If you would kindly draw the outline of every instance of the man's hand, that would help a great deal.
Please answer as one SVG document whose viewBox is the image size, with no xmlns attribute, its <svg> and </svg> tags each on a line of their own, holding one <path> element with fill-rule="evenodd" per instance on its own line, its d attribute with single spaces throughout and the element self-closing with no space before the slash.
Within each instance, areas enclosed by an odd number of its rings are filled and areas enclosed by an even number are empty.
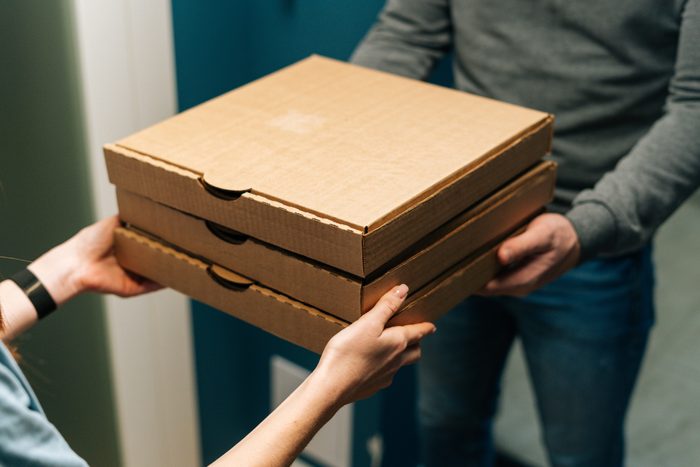
<svg viewBox="0 0 700 467">
<path fill-rule="evenodd" d="M 558 214 L 542 214 L 534 219 L 523 233 L 505 241 L 498 250 L 498 258 L 504 268 L 500 274 L 485 285 L 479 293 L 483 295 L 505 295 L 524 296 L 554 280 L 577 264 L 580 256 L 580 244 L 573 226 L 567 218 Z"/>
</svg>

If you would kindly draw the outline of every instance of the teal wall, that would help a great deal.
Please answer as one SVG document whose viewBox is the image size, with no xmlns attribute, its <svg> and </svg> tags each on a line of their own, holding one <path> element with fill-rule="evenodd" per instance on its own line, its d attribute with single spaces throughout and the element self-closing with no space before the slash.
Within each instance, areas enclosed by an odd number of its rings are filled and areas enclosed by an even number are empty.
<svg viewBox="0 0 700 467">
<path fill-rule="evenodd" d="M 179 107 L 183 110 L 280 68 L 314 53 L 346 60 L 374 21 L 385 0 L 342 2 L 323 0 L 284 0 L 272 2 L 255 0 L 204 2 L 193 0 L 173 0 L 173 22 Z M 319 357 L 200 303 L 194 303 L 192 314 L 203 463 L 211 462 L 252 429 L 269 411 L 270 378 L 269 363 L 272 355 L 279 355 L 309 370 L 316 365 Z M 377 433 L 382 433 L 384 441 L 383 467 L 417 465 L 418 449 L 415 416 L 415 370 L 411 366 L 400 371 L 391 388 L 370 399 L 356 404 L 353 416 L 353 466 L 370 465 L 366 441 Z M 443 85 L 451 82 L 450 63 L 446 60 L 436 72 L 435 78 Z M 301 457 L 314 466 L 313 459 Z"/>
<path fill-rule="evenodd" d="M 92 220 L 92 208 L 80 102 L 80 91 L 73 33 L 71 2 L 66 0 L 3 0 L 0 4 L 0 255 L 32 259 L 53 245 L 61 242 Z M 120 465 L 104 314 L 100 300 L 94 296 L 84 296 L 69 304 L 18 340 L 24 370 L 36 391 L 47 413 L 74 449 L 93 465 L 114 466 Z M 0 259 L 0 274 L 5 277 L 22 267 L 21 263 Z"/>
</svg>

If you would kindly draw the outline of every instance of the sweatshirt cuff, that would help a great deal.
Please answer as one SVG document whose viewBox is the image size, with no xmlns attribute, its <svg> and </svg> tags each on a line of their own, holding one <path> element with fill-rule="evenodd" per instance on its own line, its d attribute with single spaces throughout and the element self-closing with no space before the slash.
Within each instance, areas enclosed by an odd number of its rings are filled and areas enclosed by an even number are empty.
<svg viewBox="0 0 700 467">
<path fill-rule="evenodd" d="M 612 251 L 616 242 L 617 230 L 615 218 L 610 210 L 602 204 L 595 202 L 586 202 L 576 205 L 565 215 L 572 224 L 578 236 L 581 250 L 580 262 L 583 262 L 607 251 Z"/>
</svg>

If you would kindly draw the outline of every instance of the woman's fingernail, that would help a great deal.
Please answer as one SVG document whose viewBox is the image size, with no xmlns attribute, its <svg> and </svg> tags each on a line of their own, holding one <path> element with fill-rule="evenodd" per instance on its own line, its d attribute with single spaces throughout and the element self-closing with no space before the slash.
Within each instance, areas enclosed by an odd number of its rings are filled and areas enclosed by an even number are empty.
<svg viewBox="0 0 700 467">
<path fill-rule="evenodd" d="M 407 285 L 403 284 L 395 288 L 394 293 L 400 298 L 404 298 L 407 296 L 408 290 L 409 290 Z"/>
</svg>

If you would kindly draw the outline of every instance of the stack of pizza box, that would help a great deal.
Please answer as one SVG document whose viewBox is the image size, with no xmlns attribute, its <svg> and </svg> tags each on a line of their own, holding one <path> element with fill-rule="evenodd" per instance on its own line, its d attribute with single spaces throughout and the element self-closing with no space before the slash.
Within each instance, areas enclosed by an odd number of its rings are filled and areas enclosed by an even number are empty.
<svg viewBox="0 0 700 467">
<path fill-rule="evenodd" d="M 410 295 L 392 325 L 436 319 L 487 282 L 499 271 L 495 251 L 504 239 L 517 232 L 552 199 L 556 166 L 542 158 L 550 151 L 553 119 L 549 114 L 320 57 L 313 56 L 104 147 L 109 178 L 116 187 L 122 226 L 115 234 L 118 259 L 126 268 L 308 349 L 320 352 L 330 337 L 369 310 L 383 293 L 402 282 L 410 286 Z"/>
</svg>

